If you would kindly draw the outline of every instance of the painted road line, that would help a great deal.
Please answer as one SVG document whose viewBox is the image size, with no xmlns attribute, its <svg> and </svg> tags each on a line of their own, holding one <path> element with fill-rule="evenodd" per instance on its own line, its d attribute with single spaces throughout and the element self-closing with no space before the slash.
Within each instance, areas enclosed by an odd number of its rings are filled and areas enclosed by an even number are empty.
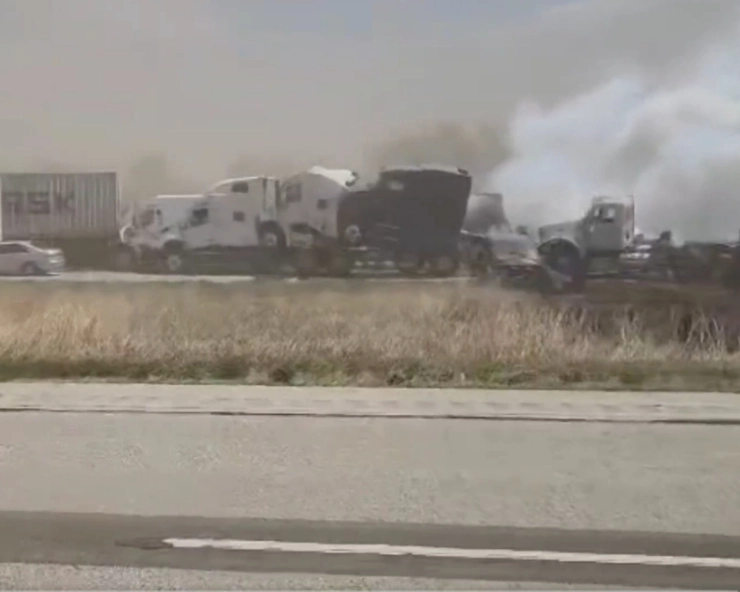
<svg viewBox="0 0 740 592">
<path fill-rule="evenodd" d="M 671 567 L 727 568 L 740 570 L 740 558 L 672 556 L 629 554 L 608 554 L 527 550 L 458 548 L 419 546 L 405 546 L 378 544 L 326 544 L 311 542 L 291 542 L 260 540 L 167 538 L 162 541 L 166 544 L 177 549 L 209 549 L 233 551 L 303 553 L 397 556 L 411 556 L 429 558 L 540 562 Z"/>
</svg>

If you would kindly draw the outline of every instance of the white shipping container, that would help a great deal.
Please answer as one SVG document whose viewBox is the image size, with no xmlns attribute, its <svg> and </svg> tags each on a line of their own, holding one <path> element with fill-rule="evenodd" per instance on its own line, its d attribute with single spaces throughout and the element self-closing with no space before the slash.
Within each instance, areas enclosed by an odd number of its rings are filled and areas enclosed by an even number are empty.
<svg viewBox="0 0 740 592">
<path fill-rule="evenodd" d="M 0 213 L 1 240 L 27 240 L 100 239 L 117 236 L 119 229 L 119 209 L 120 193 L 117 174 L 113 172 L 90 172 L 86 173 L 0 173 L 1 208 Z"/>
</svg>

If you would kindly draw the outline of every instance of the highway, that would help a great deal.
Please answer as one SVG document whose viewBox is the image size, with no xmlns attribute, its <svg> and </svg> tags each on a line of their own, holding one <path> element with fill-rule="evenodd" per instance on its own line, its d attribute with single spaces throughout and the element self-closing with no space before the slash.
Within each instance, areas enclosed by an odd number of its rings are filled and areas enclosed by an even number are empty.
<svg viewBox="0 0 740 592">
<path fill-rule="evenodd" d="M 318 587 L 323 588 L 564 588 L 593 587 L 735 589 L 740 577 L 740 396 L 713 394 L 568 393 L 255 388 L 234 386 L 54 385 L 17 383 L 0 385 L 0 487 L 0 582 L 28 590 L 53 581 L 59 589 L 96 588 L 120 574 L 128 588 L 147 589 L 173 580 L 182 589 L 204 589 L 204 582 L 219 582 L 218 588 Z"/>
<path fill-rule="evenodd" d="M 180 275 L 95 271 L 68 271 L 56 274 L 33 276 L 7 275 L 0 275 L 0 282 L 43 283 L 172 283 L 205 282 L 224 284 L 262 282 L 302 283 L 307 281 L 333 284 L 350 281 L 389 282 L 449 282 L 470 281 L 469 277 L 459 276 L 448 278 L 431 278 L 427 277 L 409 278 L 399 275 L 394 272 L 374 272 L 359 270 L 353 274 L 352 279 L 322 277 L 316 277 L 300 280 L 294 276 L 266 275 L 262 276 L 217 274 L 202 274 Z"/>
</svg>

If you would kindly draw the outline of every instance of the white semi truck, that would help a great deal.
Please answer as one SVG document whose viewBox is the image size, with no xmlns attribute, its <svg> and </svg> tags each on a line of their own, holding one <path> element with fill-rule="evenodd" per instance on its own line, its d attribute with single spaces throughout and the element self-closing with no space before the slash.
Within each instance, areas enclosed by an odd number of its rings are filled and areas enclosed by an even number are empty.
<svg viewBox="0 0 740 592">
<path fill-rule="evenodd" d="M 303 270 L 312 254 L 324 246 L 317 238 L 335 235 L 340 202 L 357 175 L 347 170 L 313 167 L 303 172 L 292 176 L 282 183 L 274 177 L 254 176 L 220 181 L 201 195 L 179 196 L 171 218 L 160 224 L 149 214 L 146 235 L 140 231 L 130 233 L 128 244 L 146 245 L 138 250 L 140 260 L 157 261 L 161 269 L 169 273 L 180 273 L 189 268 L 224 267 L 263 272 L 279 271 L 286 263 Z M 163 202 L 173 203 L 173 197 L 160 197 L 149 207 L 156 209 Z M 343 261 L 345 272 L 349 258 Z"/>
<path fill-rule="evenodd" d="M 139 223 L 137 229 L 130 233 L 126 241 L 142 264 L 155 263 L 164 271 L 170 273 L 181 273 L 189 269 L 215 266 L 254 270 L 255 263 L 262 263 L 260 256 L 274 256 L 284 243 L 284 236 L 275 220 L 279 190 L 279 180 L 266 176 L 252 176 L 220 181 L 200 195 L 160 196 L 144 209 L 146 225 Z"/>
<path fill-rule="evenodd" d="M 179 221 L 160 225 L 154 236 L 147 239 L 150 252 L 166 272 L 177 273 L 211 263 L 255 271 L 278 271 L 288 264 L 301 275 L 348 275 L 358 260 L 391 259 L 402 272 L 413 275 L 425 266 L 437 275 L 451 275 L 459 264 L 459 235 L 465 215 L 471 180 L 467 172 L 447 167 L 399 167 L 383 169 L 378 174 L 362 179 L 355 171 L 315 166 L 280 181 L 271 177 L 257 176 L 221 181 L 188 204 Z"/>
<path fill-rule="evenodd" d="M 161 251 L 168 238 L 177 232 L 177 226 L 185 219 L 193 204 L 202 198 L 202 194 L 169 194 L 157 196 L 134 206 L 130 221 L 121 229 L 121 241 L 125 246 L 129 255 L 128 263 L 122 266 L 131 270 L 140 269 L 159 263 Z"/>
<path fill-rule="evenodd" d="M 358 182 L 359 176 L 357 172 L 347 169 L 331 169 L 319 166 L 314 166 L 284 180 L 281 187 L 281 198 L 276 220 L 286 236 L 286 246 L 290 253 L 289 257 L 294 268 L 300 275 L 312 275 L 320 273 L 343 276 L 350 273 L 355 263 L 355 254 L 352 250 L 359 246 L 358 226 L 342 227 L 342 209 L 352 187 Z"/>
</svg>

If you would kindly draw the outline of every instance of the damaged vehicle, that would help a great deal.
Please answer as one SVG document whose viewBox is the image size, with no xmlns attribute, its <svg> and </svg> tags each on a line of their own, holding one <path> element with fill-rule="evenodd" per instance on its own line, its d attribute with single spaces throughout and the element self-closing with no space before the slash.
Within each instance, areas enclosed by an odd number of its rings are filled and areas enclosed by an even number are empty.
<svg viewBox="0 0 740 592">
<path fill-rule="evenodd" d="M 351 247 L 364 249 L 367 257 L 392 261 L 397 270 L 408 276 L 414 276 L 425 272 L 435 276 L 444 277 L 454 275 L 460 266 L 459 235 L 464 222 L 473 179 L 468 172 L 460 168 L 433 165 L 385 167 L 375 176 L 360 180 L 348 190 L 339 206 L 338 221 L 339 236 Z"/>
<path fill-rule="evenodd" d="M 627 200 L 608 196 L 598 196 L 593 198 L 590 207 L 582 217 L 576 220 L 541 226 L 538 231 L 539 237 L 539 251 L 548 266 L 569 278 L 570 289 L 574 291 L 583 291 L 587 278 L 619 275 L 622 262 L 620 257 L 634 244 L 635 232 L 634 212 L 636 207 L 631 197 Z"/>
<path fill-rule="evenodd" d="M 740 260 L 738 256 L 738 243 L 730 242 L 707 242 L 691 241 L 671 248 L 670 265 L 675 282 L 686 284 L 703 283 L 720 284 L 733 289 L 737 287 L 740 276 Z"/>
<path fill-rule="evenodd" d="M 513 230 L 505 214 L 502 193 L 478 193 L 471 196 L 463 228 L 460 234 L 460 248 L 462 259 L 466 267 L 476 276 L 481 278 L 494 279 L 507 286 L 542 291 L 549 291 L 560 286 L 562 281 L 558 274 L 545 265 L 534 240 L 528 236 L 524 228 Z"/>
<path fill-rule="evenodd" d="M 720 285 L 733 289 L 740 287 L 740 256 L 739 243 L 730 241 L 688 241 L 677 245 L 673 240 L 671 231 L 663 231 L 657 239 L 649 239 L 638 235 L 634 245 L 622 255 L 622 264 L 626 275 L 632 277 L 658 279 L 684 284 L 707 284 Z"/>
<path fill-rule="evenodd" d="M 498 230 L 492 230 L 484 235 L 473 234 L 463 231 L 461 235 L 461 246 L 466 264 L 477 277 L 496 280 L 505 286 L 542 291 L 549 291 L 561 285 L 558 274 L 546 266 L 537 250 L 537 245 L 530 237 L 517 233 Z"/>
<path fill-rule="evenodd" d="M 673 265 L 673 255 L 676 250 L 673 240 L 671 231 L 663 231 L 658 237 L 648 237 L 637 231 L 634 242 L 626 247 L 624 251 L 620 256 L 618 269 L 621 276 L 628 278 L 641 279 L 652 279 L 670 281 L 674 280 Z"/>
</svg>

